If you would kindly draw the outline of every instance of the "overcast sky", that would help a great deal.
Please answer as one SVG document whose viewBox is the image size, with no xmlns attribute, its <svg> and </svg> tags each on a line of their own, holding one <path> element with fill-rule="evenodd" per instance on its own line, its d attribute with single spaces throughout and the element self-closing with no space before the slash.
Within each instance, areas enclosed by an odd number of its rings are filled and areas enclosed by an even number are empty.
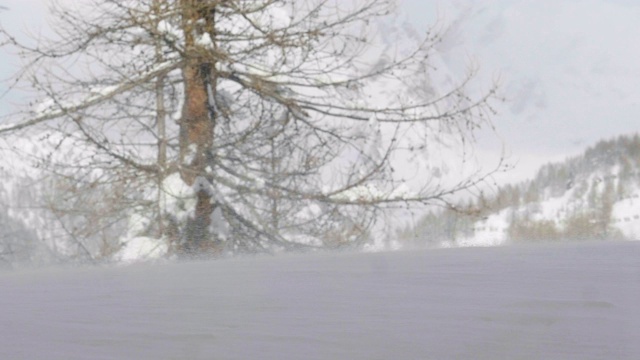
<svg viewBox="0 0 640 360">
<path fill-rule="evenodd" d="M 640 108 L 640 30 L 640 1 L 628 0 L 479 0 L 473 1 L 401 0 L 400 17 L 422 31 L 435 22 L 448 27 L 441 49 L 449 71 L 462 73 L 472 62 L 480 66 L 479 83 L 489 84 L 496 78 L 500 79 L 502 92 L 509 100 L 498 108 L 500 113 L 494 120 L 499 138 L 485 134 L 480 135 L 480 154 L 496 157 L 504 142 L 510 160 L 518 166 L 506 179 L 513 180 L 531 176 L 540 164 L 579 153 L 602 138 L 638 131 Z M 0 13 L 1 24 L 14 29 L 40 28 L 44 14 L 43 0 L 0 0 L 10 10 Z M 17 63 L 16 58 L 0 53 L 0 75 L 6 78 Z M 0 101 L 4 112 L 17 98 L 5 95 Z"/>
<path fill-rule="evenodd" d="M 424 28 L 436 21 L 450 25 L 450 30 L 445 37 L 443 48 L 450 67 L 461 71 L 471 60 L 480 66 L 480 81 L 489 82 L 499 75 L 502 92 L 509 100 L 499 108 L 500 113 L 494 120 L 499 135 L 504 141 L 511 159 L 519 165 L 509 178 L 519 178 L 532 175 L 540 164 L 580 153 L 587 147 L 602 139 L 635 132 L 640 128 L 640 40 L 640 1 L 630 0 L 504 0 L 448 1 L 402 0 L 404 15 L 414 26 Z M 492 137 L 483 137 L 481 149 L 491 151 Z"/>
</svg>

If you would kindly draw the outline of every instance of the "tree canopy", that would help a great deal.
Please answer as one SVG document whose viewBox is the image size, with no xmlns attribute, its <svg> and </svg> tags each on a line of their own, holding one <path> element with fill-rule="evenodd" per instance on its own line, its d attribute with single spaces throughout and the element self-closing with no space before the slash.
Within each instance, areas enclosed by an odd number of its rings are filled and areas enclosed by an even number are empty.
<svg viewBox="0 0 640 360">
<path fill-rule="evenodd" d="M 54 6 L 54 33 L 30 47 L 3 30 L 1 34 L 20 53 L 26 64 L 16 76 L 18 83 L 32 87 L 39 96 L 35 103 L 0 128 L 1 134 L 20 133 L 39 134 L 53 153 L 72 148 L 74 156 L 42 156 L 39 160 L 54 176 L 58 191 L 74 196 L 49 202 L 61 222 L 73 223 L 70 232 L 81 232 L 85 238 L 105 237 L 105 231 L 128 239 L 143 236 L 167 243 L 170 251 L 189 254 L 266 251 L 359 245 L 371 240 L 371 230 L 379 214 L 389 207 L 432 204 L 449 205 L 449 196 L 482 183 L 491 172 L 476 172 L 448 184 L 427 173 L 418 187 L 410 187 L 395 167 L 409 156 L 421 156 L 430 149 L 456 139 L 461 143 L 472 143 L 474 130 L 490 125 L 494 87 L 473 98 L 466 89 L 474 72 L 461 75 L 460 81 L 447 88 L 436 88 L 431 77 L 435 70 L 431 64 L 441 33 L 429 32 L 411 47 L 381 40 L 378 20 L 393 12 L 393 2 L 385 0 L 135 0 L 96 0 Z M 107 240 L 114 250 L 121 246 L 120 240 Z"/>
</svg>

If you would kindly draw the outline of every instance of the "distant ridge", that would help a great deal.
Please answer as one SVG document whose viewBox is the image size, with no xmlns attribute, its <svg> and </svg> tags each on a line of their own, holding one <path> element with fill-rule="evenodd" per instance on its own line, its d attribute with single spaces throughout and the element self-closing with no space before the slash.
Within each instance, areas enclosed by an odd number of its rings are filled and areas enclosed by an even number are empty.
<svg viewBox="0 0 640 360">
<path fill-rule="evenodd" d="M 449 210 L 432 212 L 425 215 L 414 226 L 399 230 L 399 236 L 404 243 L 415 246 L 486 246 L 525 242 L 571 241 L 640 239 L 640 136 L 636 133 L 598 142 L 579 156 L 569 158 L 563 162 L 543 165 L 533 179 L 516 184 L 503 186 L 492 194 L 481 194 L 477 200 L 459 206 L 457 211 Z"/>
</svg>

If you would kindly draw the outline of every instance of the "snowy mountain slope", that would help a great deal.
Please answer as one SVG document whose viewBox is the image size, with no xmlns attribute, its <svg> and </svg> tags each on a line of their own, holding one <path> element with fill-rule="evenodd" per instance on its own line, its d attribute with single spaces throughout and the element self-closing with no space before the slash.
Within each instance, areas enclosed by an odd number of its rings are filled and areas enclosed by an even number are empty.
<svg viewBox="0 0 640 360">
<path fill-rule="evenodd" d="M 13 263 L 11 264 L 48 262 L 52 256 L 49 245 L 46 239 L 52 239 L 55 232 L 48 217 L 44 215 L 40 200 L 44 197 L 43 189 L 47 186 L 36 177 L 37 172 L 28 159 L 20 155 L 20 151 L 16 152 L 18 148 L 28 152 L 37 151 L 42 148 L 25 138 L 12 137 L 10 138 L 3 138 L 0 147 L 0 157 L 2 161 L 0 165 L 0 223 L 0 262 Z"/>
<path fill-rule="evenodd" d="M 3 258 L 11 263 L 24 262 L 34 264 L 73 260 L 89 261 L 100 254 L 102 244 L 94 238 L 77 236 L 73 233 L 88 223 L 88 209 L 100 209 L 108 199 L 106 195 L 98 201 L 84 198 L 82 206 L 75 208 L 73 212 L 64 213 L 63 209 L 70 203 L 72 198 L 82 193 L 82 185 L 91 181 L 88 177 L 80 178 L 74 183 L 67 181 L 65 168 L 56 166 L 64 161 L 71 169 L 75 168 L 82 169 L 91 156 L 83 147 L 73 143 L 71 134 L 66 138 L 58 134 L 45 132 L 5 135 L 0 140 L 0 206 L 0 220 L 11 222 L 16 227 L 23 230 L 6 239 L 0 237 L 0 253 L 8 252 Z M 12 252 L 9 248 L 9 240 L 24 249 L 25 253 L 18 259 L 11 256 Z M 100 226 L 94 220 L 89 226 Z M 90 173 L 90 169 L 84 173 Z"/>
<path fill-rule="evenodd" d="M 265 257 L 208 262 L 162 264 L 158 265 L 0 273 L 1 304 L 0 323 L 9 324 L 0 330 L 0 357 L 7 359 L 218 359 L 581 359 L 609 359 L 630 360 L 640 358 L 640 313 L 636 310 L 640 299 L 638 243 L 609 243 L 603 244 L 439 250 L 413 252 Z"/>
<path fill-rule="evenodd" d="M 521 242 L 542 241 L 575 241 L 625 239 L 632 240 L 640 239 L 640 136 L 636 134 L 601 142 L 586 150 L 582 155 L 568 159 L 561 163 L 548 164 L 541 168 L 533 179 L 519 184 L 504 186 L 494 193 L 483 196 L 473 204 L 461 206 L 462 213 L 443 212 L 438 215 L 425 217 L 420 224 L 410 231 L 403 234 L 404 238 L 419 242 L 442 242 L 446 246 L 490 246 Z M 434 232 L 432 228 L 437 227 L 439 223 L 450 224 L 446 231 Z"/>
</svg>

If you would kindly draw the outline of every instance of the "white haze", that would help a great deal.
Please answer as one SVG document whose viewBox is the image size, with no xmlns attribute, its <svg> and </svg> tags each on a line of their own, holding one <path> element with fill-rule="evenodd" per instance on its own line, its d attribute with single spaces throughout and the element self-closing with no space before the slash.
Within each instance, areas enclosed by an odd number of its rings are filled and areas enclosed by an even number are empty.
<svg viewBox="0 0 640 360">
<path fill-rule="evenodd" d="M 219 261 L 83 268 L 11 270 L 0 272 L 0 359 L 484 359 L 640 359 L 640 278 L 640 242 L 552 246 L 454 249 L 370 254 L 324 254 L 232 259 Z M 403 13 L 418 28 L 439 19 L 455 23 L 441 47 L 449 73 L 465 69 L 473 60 L 480 66 L 480 78 L 489 81 L 499 73 L 508 102 L 500 107 L 495 127 L 518 166 L 504 181 L 531 175 L 541 163 L 577 152 L 602 137 L 636 131 L 639 91 L 636 84 L 640 69 L 639 2 L 594 0 L 576 1 L 444 1 L 404 0 Z M 0 12 L 2 25 L 20 30 L 41 23 L 45 13 L 42 0 L 7 0 L 0 3 L 10 9 Z M 493 163 L 503 145 L 493 135 L 481 134 L 479 153 Z M 5 79 L 18 62 L 11 54 L 0 54 L 0 70 Z M 19 97 L 15 94 L 1 98 L 0 113 L 6 114 Z M 48 230 L 31 222 L 33 229 Z"/>
<path fill-rule="evenodd" d="M 448 71 L 462 71 L 471 65 L 479 66 L 480 85 L 498 78 L 507 101 L 497 109 L 499 113 L 494 119 L 497 132 L 503 141 L 515 170 L 498 179 L 502 181 L 523 180 L 534 175 L 540 165 L 580 153 L 587 147 L 602 139 L 638 131 L 638 116 L 640 112 L 640 87 L 636 86 L 640 73 L 640 22 L 640 2 L 631 0 L 496 0 L 447 1 L 401 0 L 404 16 L 413 26 L 422 29 L 434 23 L 448 30 L 440 48 L 446 59 Z M 490 161 L 502 148 L 500 140 L 487 133 L 480 137 L 480 152 L 485 161 Z"/>
<path fill-rule="evenodd" d="M 605 138 L 638 131 L 636 115 L 640 112 L 640 91 L 636 84 L 640 71 L 640 42 L 635 40 L 640 37 L 640 2 L 627 0 L 569 0 L 547 1 L 529 0 L 445 1 L 399 0 L 398 22 L 405 21 L 420 32 L 430 26 L 448 30 L 439 49 L 445 61 L 437 65 L 440 73 L 462 74 L 471 66 L 479 66 L 479 90 L 498 80 L 507 102 L 496 107 L 499 113 L 494 119 L 498 138 L 490 131 L 480 134 L 477 154 L 485 166 L 493 166 L 504 148 L 515 169 L 504 176 L 498 177 L 499 182 L 522 180 L 533 175 L 540 165 L 582 152 L 585 147 Z M 9 9 L 0 12 L 0 23 L 15 33 L 28 33 L 39 36 L 48 34 L 46 0 L 6 0 L 1 3 Z M 19 65 L 16 54 L 1 52 L 0 57 L 0 78 L 6 79 Z M 0 114 L 8 113 L 24 94 L 15 91 L 0 98 Z"/>
<path fill-rule="evenodd" d="M 0 273 L 0 307 L 0 358 L 7 359 L 310 359 L 604 359 L 640 359 L 640 314 L 637 310 L 640 299 L 640 242 L 526 247 L 479 248 L 367 254 L 307 255 L 249 258 L 218 261 L 84 269 L 80 268 L 39 271 L 17 271 Z"/>
</svg>

